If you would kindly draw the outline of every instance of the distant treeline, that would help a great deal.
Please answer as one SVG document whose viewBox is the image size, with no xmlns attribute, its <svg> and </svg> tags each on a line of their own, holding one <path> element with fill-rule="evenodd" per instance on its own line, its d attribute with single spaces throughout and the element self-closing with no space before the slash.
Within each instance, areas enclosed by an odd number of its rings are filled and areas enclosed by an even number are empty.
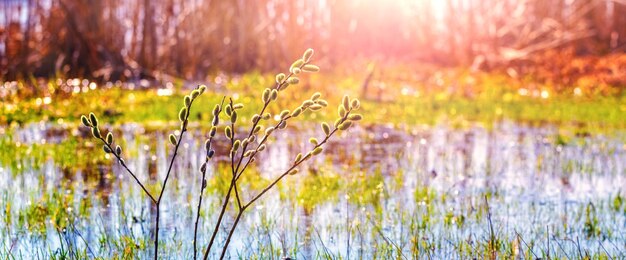
<svg viewBox="0 0 626 260">
<path fill-rule="evenodd" d="M 8 80 L 21 77 L 62 75 L 104 79 L 155 78 L 170 75 L 191 79 L 203 78 L 209 71 L 244 72 L 252 69 L 271 70 L 283 65 L 280 61 L 291 60 L 308 47 L 316 48 L 329 63 L 347 63 L 355 59 L 414 61 L 423 61 L 446 65 L 472 65 L 491 66 L 525 58 L 534 53 L 566 46 L 575 48 L 577 54 L 601 55 L 624 51 L 626 47 L 626 0 L 398 0 L 390 1 L 366 0 L 107 0 L 0 0 L 0 79 Z"/>
</svg>

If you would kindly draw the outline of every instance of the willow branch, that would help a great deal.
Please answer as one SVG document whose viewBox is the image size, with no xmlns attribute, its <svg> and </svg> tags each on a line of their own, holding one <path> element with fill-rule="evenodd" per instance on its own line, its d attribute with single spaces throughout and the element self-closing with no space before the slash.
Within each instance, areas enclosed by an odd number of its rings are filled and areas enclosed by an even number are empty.
<svg viewBox="0 0 626 260">
<path fill-rule="evenodd" d="M 279 83 L 277 82 L 275 87 L 272 89 L 280 90 L 288 81 L 291 77 L 295 75 L 292 71 L 285 77 L 285 79 Z M 247 137 L 248 138 L 249 138 L 254 134 L 254 130 L 255 128 L 261 120 L 261 118 L 260 118 L 255 122 L 253 122 L 253 124 Z M 269 104 L 271 103 L 271 99 L 270 99 L 266 102 L 265 102 L 263 107 L 258 115 L 262 117 Z M 239 172 L 239 169 L 241 165 L 243 158 L 243 153 L 242 153 L 238 161 L 237 167 L 235 168 L 235 172 Z M 309 63 L 307 61 L 300 66 L 299 65 L 299 69 L 301 69 L 306 65 Z M 247 144 L 245 145 L 244 145 L 242 151 L 246 151 L 248 144 Z"/>
<path fill-rule="evenodd" d="M 244 205 L 244 209 L 248 207 L 252 204 L 272 188 L 281 180 L 293 170 L 297 167 L 303 162 L 307 160 L 313 156 L 306 156 L 295 163 L 287 170 L 276 179 L 259 193 L 255 196 L 249 202 Z M 319 147 L 320 147 L 326 143 L 332 135 L 333 135 L 338 131 L 338 127 L 336 125 L 335 128 L 319 143 L 307 154 L 310 155 L 312 151 Z M 345 121 L 349 115 L 351 111 L 351 109 L 346 112 L 342 120 Z"/>
<path fill-rule="evenodd" d="M 233 186 L 234 186 L 235 195 L 238 207 L 240 210 L 242 205 L 237 186 L 236 179 L 236 175 L 234 163 L 235 157 L 237 155 L 237 151 L 234 150 L 235 136 L 235 122 L 231 119 L 231 124 L 232 136 L 230 137 L 231 141 L 231 148 L 230 152 L 231 164 L 231 169 L 232 177 L 231 181 Z M 236 113 L 234 107 L 233 103 L 232 98 L 229 98 L 230 106 L 232 110 L 232 113 Z"/>
<path fill-rule="evenodd" d="M 159 204 L 162 198 L 165 189 L 176 157 L 178 153 L 178 150 L 183 139 L 184 134 L 187 130 L 188 119 L 190 115 L 191 106 L 192 106 L 194 100 L 192 99 L 190 104 L 189 105 L 185 115 L 184 121 L 182 123 L 181 133 L 177 141 L 174 151 L 174 153 L 170 161 L 168 171 L 164 180 L 162 188 L 157 201 L 157 204 Z"/>
<path fill-rule="evenodd" d="M 197 239 L 198 227 L 203 195 L 204 190 L 206 187 L 206 165 L 210 159 L 208 155 L 206 155 L 204 163 L 205 167 L 202 168 L 201 173 L 202 171 L 201 189 L 199 195 L 199 200 L 197 208 L 197 213 L 195 222 L 194 233 L 193 245 L 194 253 L 194 259 L 197 259 Z M 222 100 L 219 108 L 217 114 L 213 117 L 218 117 L 222 110 L 225 99 L 225 95 Z M 208 140 L 209 144 L 211 144 L 213 140 L 213 135 L 211 135 Z M 210 150 L 205 151 L 208 153 Z"/>
<path fill-rule="evenodd" d="M 268 134 L 266 134 L 256 147 L 254 152 L 250 155 L 246 163 L 237 174 L 236 179 L 237 180 L 238 180 L 256 155 L 258 151 L 257 149 L 262 145 L 265 144 L 268 139 L 271 135 L 273 133 L 279 130 L 279 126 L 284 122 L 293 117 L 290 115 L 281 119 L 274 127 L 276 130 Z"/>
<path fill-rule="evenodd" d="M 143 184 L 136 176 L 127 166 L 121 156 L 116 153 L 115 149 L 108 143 L 107 143 L 105 139 L 101 137 L 97 138 L 102 141 L 107 147 L 111 152 L 117 159 L 118 161 L 126 170 L 135 180 L 137 183 L 142 189 L 146 195 L 150 198 L 152 202 L 156 204 L 157 202 L 150 192 L 149 192 Z"/>
</svg>

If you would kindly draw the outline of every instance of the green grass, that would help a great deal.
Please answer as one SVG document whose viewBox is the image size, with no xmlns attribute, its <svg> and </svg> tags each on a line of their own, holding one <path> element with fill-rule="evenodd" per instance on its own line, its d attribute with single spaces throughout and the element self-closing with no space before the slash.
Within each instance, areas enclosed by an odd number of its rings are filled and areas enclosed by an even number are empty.
<svg viewBox="0 0 626 260">
<path fill-rule="evenodd" d="M 418 92 L 411 94 L 404 94 L 399 91 L 407 83 L 391 82 L 380 99 L 375 90 L 366 97 L 361 97 L 365 124 L 392 124 L 398 126 L 405 125 L 434 124 L 444 121 L 458 127 L 464 127 L 475 121 L 488 126 L 500 120 L 511 120 L 535 125 L 549 123 L 590 132 L 602 132 L 626 128 L 626 96 L 577 96 L 570 93 L 551 93 L 547 99 L 518 94 L 519 84 L 502 87 L 507 81 L 495 76 L 467 88 L 472 90 L 472 96 L 438 87 L 426 86 L 419 82 L 409 85 Z M 169 122 L 175 122 L 184 91 L 178 91 L 170 96 L 158 96 L 156 90 L 123 90 L 115 87 L 108 89 L 99 89 L 64 97 L 53 96 L 50 104 L 43 104 L 35 98 L 9 102 L 0 108 L 0 124 L 5 124 L 47 121 L 78 124 L 80 115 L 93 111 L 105 122 L 133 122 L 157 126 Z M 356 96 L 361 93 L 359 80 L 354 78 L 325 77 L 314 75 L 304 79 L 300 85 L 290 87 L 283 95 L 289 95 L 269 108 L 271 113 L 280 113 L 279 108 L 293 109 L 312 94 L 319 91 L 330 104 L 329 108 L 314 115 L 307 115 L 307 121 L 331 121 L 337 112 L 333 109 L 344 93 Z M 250 73 L 228 82 L 222 90 L 213 91 L 209 88 L 192 111 L 191 122 L 204 122 L 209 125 L 212 107 L 226 94 L 234 97 L 235 102 L 247 104 L 240 114 L 242 120 L 249 120 L 262 104 L 260 97 L 263 88 L 273 85 L 271 77 Z"/>
</svg>

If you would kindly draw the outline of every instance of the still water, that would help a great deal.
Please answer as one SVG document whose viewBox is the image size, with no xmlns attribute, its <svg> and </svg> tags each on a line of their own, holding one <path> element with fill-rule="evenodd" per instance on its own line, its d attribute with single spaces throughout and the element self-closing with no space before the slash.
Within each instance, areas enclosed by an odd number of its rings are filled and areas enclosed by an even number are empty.
<svg viewBox="0 0 626 260">
<path fill-rule="evenodd" d="M 276 190 L 271 191 L 245 214 L 228 251 L 230 257 L 240 259 L 293 257 L 300 259 L 335 258 L 365 259 L 378 258 L 485 258 L 490 238 L 496 238 L 499 258 L 554 256 L 574 259 L 584 255 L 607 254 L 619 259 L 626 256 L 626 201 L 626 147 L 624 133 L 605 135 L 581 135 L 563 138 L 555 126 L 534 127 L 502 121 L 490 129 L 475 125 L 465 129 L 456 129 L 446 125 L 397 128 L 381 125 L 353 128 L 329 142 L 323 154 L 302 166 L 298 175 L 287 177 Z M 68 256 L 150 258 L 152 253 L 152 226 L 155 210 L 136 184 L 123 168 L 105 155 L 84 129 L 55 124 L 32 124 L 19 128 L 4 129 L 2 162 L 0 166 L 1 256 L 45 259 L 65 252 Z M 161 208 L 161 252 L 164 259 L 192 258 L 193 227 L 201 177 L 197 169 L 204 160 L 203 142 L 207 131 L 192 130 L 185 135 Z M 165 176 L 172 148 L 167 141 L 168 132 L 135 124 L 127 124 L 116 128 L 115 135 L 121 140 L 127 165 L 153 189 Z M 295 154 L 310 150 L 309 138 L 324 135 L 319 127 L 299 127 L 278 133 L 268 149 L 258 156 L 256 164 L 246 174 L 246 182 L 240 187 L 244 200 L 248 200 L 290 166 Z M 208 242 L 228 180 L 225 156 L 219 156 L 208 168 L 208 187 L 203 204 L 199 240 L 201 252 Z M 218 245 L 223 243 L 236 213 L 232 207 L 218 236 Z M 226 138 L 217 139 L 217 154 L 224 155 L 228 148 Z M 50 145 L 70 147 L 54 151 L 63 155 L 50 156 L 40 149 L 49 149 Z"/>
</svg>

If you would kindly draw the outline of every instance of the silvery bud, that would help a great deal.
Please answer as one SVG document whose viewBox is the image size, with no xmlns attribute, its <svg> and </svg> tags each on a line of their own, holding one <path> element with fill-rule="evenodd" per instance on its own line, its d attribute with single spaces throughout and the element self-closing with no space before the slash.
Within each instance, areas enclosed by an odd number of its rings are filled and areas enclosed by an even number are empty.
<svg viewBox="0 0 626 260">
<path fill-rule="evenodd" d="M 211 140 L 209 139 L 208 138 L 205 142 L 205 150 L 207 151 L 211 150 Z"/>
<path fill-rule="evenodd" d="M 362 119 L 362 115 L 358 114 L 352 114 L 348 116 L 348 120 L 354 121 L 358 121 Z"/>
<path fill-rule="evenodd" d="M 299 81 L 300 83 L 299 78 L 295 77 L 292 77 L 288 79 L 288 83 L 294 85 L 299 83 Z"/>
<path fill-rule="evenodd" d="M 97 127 L 98 125 L 98 120 L 94 113 L 90 113 L 89 116 L 91 125 L 94 127 Z"/>
<path fill-rule="evenodd" d="M 344 122 L 338 126 L 338 129 L 343 131 L 344 130 L 348 129 L 352 124 L 352 122 L 351 121 L 348 121 Z"/>
<path fill-rule="evenodd" d="M 176 145 L 177 143 L 177 139 L 174 134 L 170 134 L 169 136 L 169 140 L 172 145 Z"/>
<path fill-rule="evenodd" d="M 311 153 L 313 154 L 311 155 L 316 155 L 320 154 L 323 150 L 323 148 L 321 147 L 316 147 Z"/>
<path fill-rule="evenodd" d="M 290 71 L 291 70 L 294 68 L 298 68 L 304 64 L 306 62 L 302 59 L 300 59 L 296 60 L 290 67 Z"/>
<path fill-rule="evenodd" d="M 318 104 L 313 104 L 315 105 L 312 105 L 308 108 L 313 111 L 317 111 L 321 109 L 322 107 L 322 106 Z"/>
<path fill-rule="evenodd" d="M 197 90 L 193 90 L 191 93 L 191 98 L 193 99 L 197 98 L 200 94 L 201 93 Z"/>
<path fill-rule="evenodd" d="M 225 134 L 227 138 L 232 139 L 232 128 L 231 130 L 230 126 L 227 126 L 225 129 Z"/>
<path fill-rule="evenodd" d="M 325 122 L 321 124 L 323 132 L 324 132 L 327 137 L 330 133 L 330 126 L 326 123 Z"/>
<path fill-rule="evenodd" d="M 340 117 L 344 117 L 346 114 L 346 110 L 343 106 L 339 106 L 338 109 L 338 114 Z"/>
<path fill-rule="evenodd" d="M 101 135 L 99 130 L 95 125 L 92 129 L 92 134 L 94 137 L 99 139 L 100 137 L 101 139 Z"/>
<path fill-rule="evenodd" d="M 351 109 L 350 108 L 350 103 L 349 98 L 346 94 L 343 98 L 343 101 L 342 101 L 344 109 L 347 110 Z"/>
<path fill-rule="evenodd" d="M 314 53 L 314 50 L 310 48 L 308 49 L 304 52 L 302 59 L 306 62 L 309 62 Z"/>
<path fill-rule="evenodd" d="M 82 124 L 87 127 L 91 127 L 92 126 L 90 122 L 89 121 L 86 116 L 82 115 L 81 118 Z"/>
<path fill-rule="evenodd" d="M 263 93 L 262 96 L 262 100 L 264 103 L 268 103 L 270 99 L 271 90 L 268 88 L 266 88 Z"/>
<path fill-rule="evenodd" d="M 307 108 L 312 105 L 315 104 L 312 100 L 307 100 L 303 102 L 302 105 L 303 108 Z"/>
<path fill-rule="evenodd" d="M 343 119 L 342 118 L 338 118 L 334 123 L 334 126 L 337 127 L 343 122 Z"/>
<path fill-rule="evenodd" d="M 294 110 L 291 114 L 292 117 L 296 117 L 300 115 L 302 111 L 302 109 L 303 108 L 299 107 L 295 109 Z"/>
<path fill-rule="evenodd" d="M 284 73 L 280 73 L 276 75 L 275 79 L 277 84 L 280 84 L 285 78 L 286 77 Z"/>
<path fill-rule="evenodd" d="M 315 72 L 319 72 L 320 70 L 320 68 L 318 66 L 310 64 L 309 64 L 302 66 L 302 71 L 307 72 L 311 72 L 311 73 Z"/>
<path fill-rule="evenodd" d="M 111 144 L 113 141 L 113 136 L 111 132 L 107 133 L 105 140 L 107 144 Z"/>
<path fill-rule="evenodd" d="M 233 111 L 231 106 L 229 105 L 227 105 L 225 109 L 226 114 L 229 116 L 231 116 Z"/>
<path fill-rule="evenodd" d="M 179 115 L 179 119 L 181 122 L 185 121 L 186 116 L 187 112 L 187 108 L 185 107 L 184 107 L 180 110 Z"/>
<path fill-rule="evenodd" d="M 258 114 L 254 114 L 256 115 L 253 115 L 252 119 L 252 123 L 256 123 L 260 120 L 260 116 Z"/>
<path fill-rule="evenodd" d="M 231 123 L 234 123 L 232 124 L 236 123 L 237 119 L 237 113 L 234 111 L 233 110 L 231 117 Z"/>
</svg>

